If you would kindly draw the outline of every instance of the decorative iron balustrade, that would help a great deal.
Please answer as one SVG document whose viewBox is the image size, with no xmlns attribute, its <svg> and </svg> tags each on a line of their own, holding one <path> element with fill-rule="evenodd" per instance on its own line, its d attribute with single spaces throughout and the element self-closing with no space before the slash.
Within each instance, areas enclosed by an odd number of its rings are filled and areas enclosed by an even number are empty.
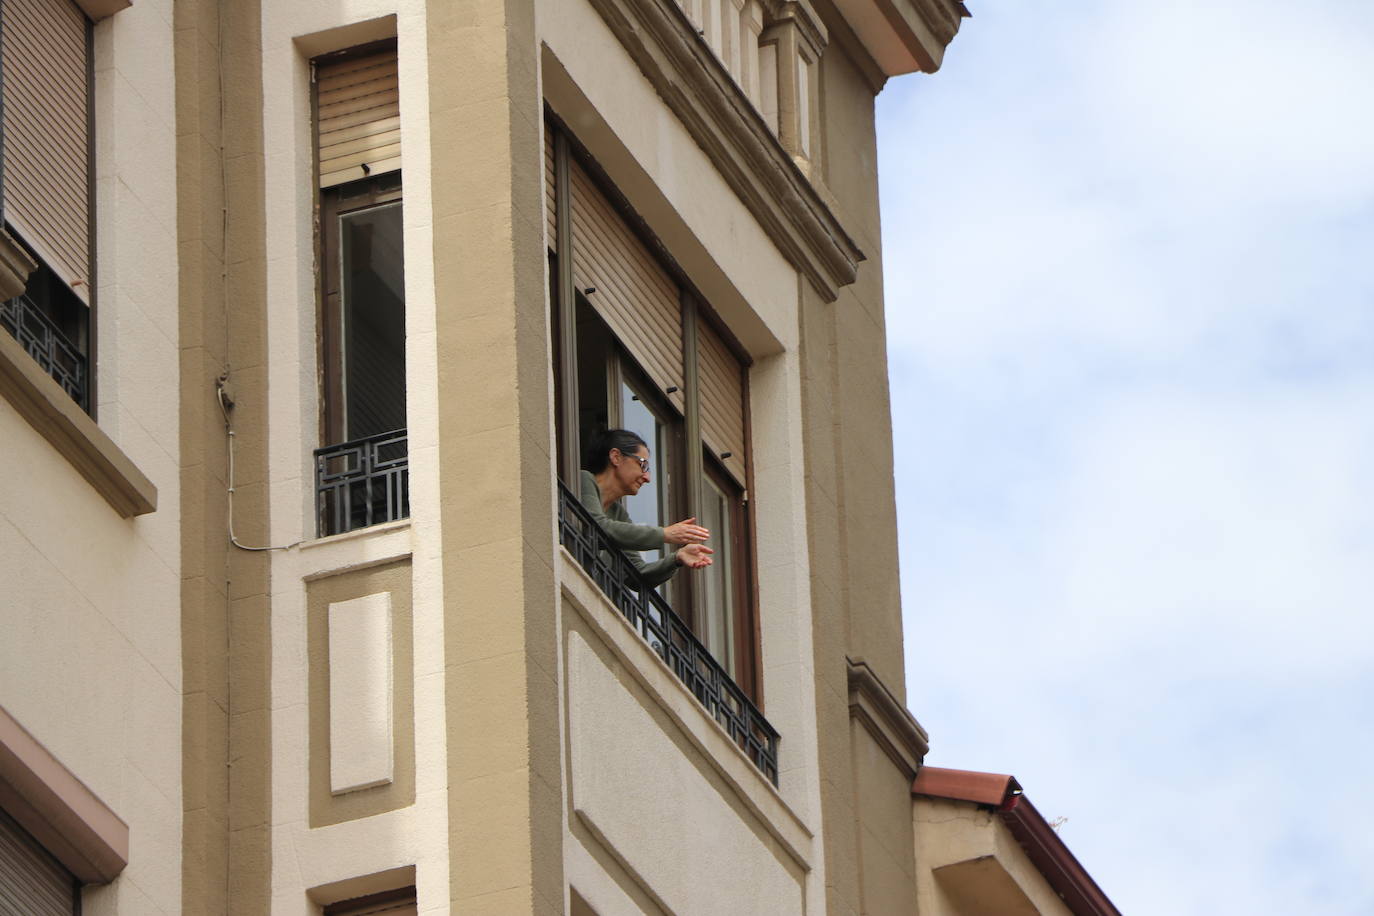
<svg viewBox="0 0 1374 916">
<path fill-rule="evenodd" d="M 21 345 L 44 371 L 48 373 L 83 410 L 89 413 L 87 358 L 36 304 L 24 294 L 0 304 L 0 323 Z"/>
<path fill-rule="evenodd" d="M 778 785 L 778 733 L 665 600 L 639 576 L 638 571 L 564 484 L 559 483 L 559 520 L 560 540 L 629 622 L 753 762 L 774 785 Z"/>
<path fill-rule="evenodd" d="M 323 537 L 410 517 L 407 431 L 402 429 L 315 450 L 318 534 Z"/>
</svg>

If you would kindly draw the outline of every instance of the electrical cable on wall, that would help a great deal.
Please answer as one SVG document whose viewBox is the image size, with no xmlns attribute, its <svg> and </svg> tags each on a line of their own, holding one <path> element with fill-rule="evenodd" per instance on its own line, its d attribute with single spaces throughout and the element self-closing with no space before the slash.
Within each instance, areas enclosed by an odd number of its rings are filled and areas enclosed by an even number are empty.
<svg viewBox="0 0 1374 916">
<path fill-rule="evenodd" d="M 216 379 L 216 399 L 224 419 L 227 436 L 227 531 L 230 543 L 235 547 L 247 551 L 269 551 L 290 549 L 303 543 L 299 540 L 289 545 L 275 546 L 258 546 L 246 545 L 238 541 L 234 529 L 235 459 L 235 434 L 231 414 L 234 404 L 227 391 L 228 373 L 227 370 Z"/>
</svg>

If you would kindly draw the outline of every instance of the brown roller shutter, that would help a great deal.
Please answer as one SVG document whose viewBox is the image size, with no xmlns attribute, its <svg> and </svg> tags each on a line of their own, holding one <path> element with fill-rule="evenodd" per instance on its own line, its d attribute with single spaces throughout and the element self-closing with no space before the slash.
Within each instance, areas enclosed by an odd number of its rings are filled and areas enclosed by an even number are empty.
<svg viewBox="0 0 1374 916">
<path fill-rule="evenodd" d="M 744 369 L 723 339 L 704 319 L 698 322 L 698 379 L 700 420 L 702 436 L 709 450 L 718 457 L 741 486 L 745 486 L 746 446 L 744 403 Z"/>
<path fill-rule="evenodd" d="M 557 249 L 556 226 L 556 165 L 554 131 L 546 126 L 545 135 L 544 155 L 545 175 L 545 198 L 547 237 L 548 248 L 556 253 Z"/>
<path fill-rule="evenodd" d="M 90 299 L 90 223 L 89 128 L 90 97 L 87 19 L 70 0 L 27 0 L 0 3 L 3 33 L 3 196 L 4 218 L 49 267 L 89 305 Z"/>
<path fill-rule="evenodd" d="M 401 152 L 397 54 L 393 47 L 373 53 L 319 62 L 317 72 L 317 108 L 320 187 L 324 188 L 401 169 Z"/>
<path fill-rule="evenodd" d="M 24 914 L 28 916 L 71 916 L 75 912 L 76 886 L 73 876 L 4 812 L 0 810 L 0 913 Z"/>
<path fill-rule="evenodd" d="M 681 307 L 677 285 L 580 166 L 572 162 L 571 175 L 574 283 L 579 289 L 596 288 L 587 298 L 660 390 L 664 392 L 679 410 L 683 409 L 683 362 L 681 338 Z"/>
</svg>

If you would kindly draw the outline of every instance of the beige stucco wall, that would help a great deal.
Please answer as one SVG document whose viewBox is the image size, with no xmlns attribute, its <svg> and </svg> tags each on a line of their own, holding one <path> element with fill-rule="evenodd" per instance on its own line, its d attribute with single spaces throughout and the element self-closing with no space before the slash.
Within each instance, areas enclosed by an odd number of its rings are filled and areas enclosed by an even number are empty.
<svg viewBox="0 0 1374 916">
<path fill-rule="evenodd" d="M 0 648 L 0 704 L 130 826 L 129 866 L 111 885 L 84 890 L 85 913 L 174 913 L 180 910 L 181 750 L 179 589 L 180 585 L 177 267 L 176 260 L 175 141 L 171 0 L 143 0 L 95 28 L 97 391 L 99 425 L 158 489 L 158 511 L 129 520 L 121 517 L 8 403 L 0 400 L 0 437 L 6 457 L 6 483 L 0 487 L 0 581 L 6 582 Z"/>
<path fill-rule="evenodd" d="M 538 5 L 538 29 L 544 48 L 542 76 L 546 99 L 584 145 L 755 359 L 750 371 L 754 484 L 751 499 L 757 526 L 758 584 L 765 714 L 782 735 L 780 794 L 809 832 L 820 833 L 821 777 L 817 740 L 811 555 L 806 518 L 811 509 L 803 457 L 804 429 L 799 300 L 812 292 L 659 96 L 589 2 L 549 2 Z M 823 912 L 826 864 L 818 849 L 804 875 L 806 912 Z M 579 849 L 577 824 L 569 827 L 569 869 L 596 856 Z M 845 688 L 841 680 L 837 700 L 844 704 Z M 843 663 L 843 647 L 830 652 Z"/>
<path fill-rule="evenodd" d="M 840 42 L 832 41 L 822 58 L 816 81 L 823 153 L 820 180 L 841 222 L 865 255 L 853 284 L 842 288 L 832 304 L 806 288 L 802 290 L 800 342 L 812 596 L 816 608 L 814 630 L 817 707 L 829 906 L 831 913 L 882 912 L 912 894 L 910 871 L 898 864 L 903 831 L 891 826 L 892 813 L 909 811 L 906 779 L 876 751 L 864 730 L 850 724 L 846 657 L 863 660 L 900 703 L 906 696 L 898 570 L 890 408 L 887 382 L 873 90 Z"/>
<path fill-rule="evenodd" d="M 731 738 L 604 596 L 569 554 L 561 555 L 564 712 L 560 723 L 565 740 L 566 804 L 565 868 L 569 885 L 599 912 L 820 912 L 806 896 L 809 877 L 818 861 L 818 844 L 806 823 L 735 745 Z"/>
<path fill-rule="evenodd" d="M 992 916 L 999 913 L 1008 916 L 1068 916 L 1071 912 L 1028 858 L 1007 827 L 994 812 L 970 803 L 928 798 L 915 798 L 912 813 L 915 842 L 919 912 L 924 916 Z"/>
<path fill-rule="evenodd" d="M 262 3 L 263 127 L 267 297 L 271 303 L 266 329 L 270 399 L 266 448 L 272 524 L 272 574 L 271 616 L 272 844 L 271 898 L 274 913 L 317 913 L 313 890 L 382 872 L 384 876 L 354 887 L 350 893 L 414 881 L 421 912 L 446 912 L 450 895 L 442 578 L 438 508 L 438 401 L 430 164 L 428 35 L 424 2 L 275 1 Z M 412 519 L 322 540 L 315 537 L 312 449 L 318 447 L 317 321 L 310 57 L 388 36 L 397 37 L 404 185 L 403 218 L 407 332 L 407 399 Z M 323 666 L 318 632 L 311 643 L 309 595 L 328 582 L 370 582 L 380 564 L 409 558 L 405 613 L 412 638 L 411 657 L 394 669 L 398 692 L 411 700 L 396 728 L 403 767 L 392 786 L 309 803 L 312 782 L 327 777 L 328 763 L 319 756 L 322 697 L 310 694 L 308 672 Z"/>
</svg>

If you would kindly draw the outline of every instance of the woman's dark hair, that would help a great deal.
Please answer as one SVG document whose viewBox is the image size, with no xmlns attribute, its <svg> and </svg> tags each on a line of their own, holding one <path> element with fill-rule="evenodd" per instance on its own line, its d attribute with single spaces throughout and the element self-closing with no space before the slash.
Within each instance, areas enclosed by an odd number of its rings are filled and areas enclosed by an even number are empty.
<svg viewBox="0 0 1374 916">
<path fill-rule="evenodd" d="M 607 429 L 594 435 L 587 447 L 585 458 L 585 469 L 594 474 L 601 473 L 609 464 L 609 451 L 615 449 L 626 455 L 632 454 L 641 446 L 648 448 L 647 443 L 636 433 L 623 429 Z"/>
</svg>

